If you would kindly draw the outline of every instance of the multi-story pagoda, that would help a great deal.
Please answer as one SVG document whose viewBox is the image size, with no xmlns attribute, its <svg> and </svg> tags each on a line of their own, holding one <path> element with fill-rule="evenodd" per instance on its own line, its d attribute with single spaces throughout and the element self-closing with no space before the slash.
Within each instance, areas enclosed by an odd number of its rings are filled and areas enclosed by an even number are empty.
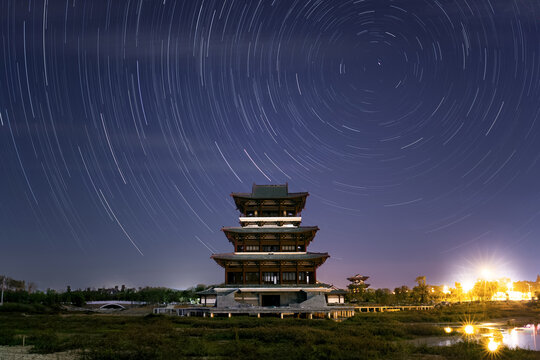
<svg viewBox="0 0 540 360">
<path fill-rule="evenodd" d="M 355 275 L 346 279 L 350 281 L 350 283 L 348 287 L 352 293 L 362 292 L 370 286 L 371 285 L 364 282 L 369 278 L 369 276 L 365 276 L 358 274 Z"/>
<path fill-rule="evenodd" d="M 224 270 L 224 284 L 200 293 L 202 305 L 213 305 L 217 307 L 270 307 L 315 308 L 322 309 L 327 307 L 328 298 L 334 290 L 331 286 L 317 282 L 317 269 L 330 256 L 326 253 L 307 252 L 308 247 L 319 229 L 315 226 L 301 226 L 301 212 L 305 205 L 308 192 L 290 193 L 287 185 L 254 185 L 251 193 L 231 193 L 240 215 L 240 227 L 224 227 L 222 230 L 234 248 L 234 252 L 217 254 L 211 256 Z"/>
</svg>

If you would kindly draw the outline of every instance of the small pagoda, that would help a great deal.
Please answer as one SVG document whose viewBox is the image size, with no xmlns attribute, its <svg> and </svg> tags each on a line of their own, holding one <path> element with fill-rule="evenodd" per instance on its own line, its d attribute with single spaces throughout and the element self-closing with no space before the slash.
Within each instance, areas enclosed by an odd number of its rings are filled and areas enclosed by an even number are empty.
<svg viewBox="0 0 540 360">
<path fill-rule="evenodd" d="M 254 185 L 251 193 L 232 193 L 231 195 L 240 214 L 238 227 L 225 227 L 221 229 L 235 250 L 230 253 L 213 254 L 211 258 L 224 268 L 224 284 L 199 293 L 202 305 L 218 308 L 239 309 L 253 307 L 259 313 L 261 309 L 280 309 L 287 308 L 296 313 L 321 311 L 330 315 L 328 303 L 335 303 L 330 297 L 334 296 L 335 287 L 317 282 L 317 270 L 329 257 L 328 253 L 308 252 L 308 247 L 313 240 L 319 228 L 315 226 L 301 226 L 301 214 L 309 194 L 305 192 L 288 192 L 288 185 Z"/>
<path fill-rule="evenodd" d="M 348 287 L 351 293 L 361 293 L 365 291 L 365 290 L 371 285 L 364 282 L 369 278 L 369 276 L 365 276 L 358 274 L 357 274 L 353 276 L 346 279 L 351 283 L 348 286 Z"/>
</svg>

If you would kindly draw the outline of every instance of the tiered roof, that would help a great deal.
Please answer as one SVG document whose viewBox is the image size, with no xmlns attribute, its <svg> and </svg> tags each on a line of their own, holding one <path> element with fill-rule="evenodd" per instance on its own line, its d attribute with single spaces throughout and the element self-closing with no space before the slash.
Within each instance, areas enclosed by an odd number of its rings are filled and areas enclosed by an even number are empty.
<svg viewBox="0 0 540 360">
<path fill-rule="evenodd" d="M 237 239 L 244 239 L 253 236 L 260 236 L 268 234 L 275 237 L 286 236 L 290 235 L 294 238 L 298 237 L 302 237 L 306 243 L 306 244 L 312 241 L 316 233 L 320 229 L 316 226 L 307 226 L 303 227 L 229 227 L 225 227 L 221 229 L 232 244 Z"/>
<path fill-rule="evenodd" d="M 329 253 L 284 253 L 276 252 L 268 254 L 267 253 L 257 254 L 252 253 L 248 254 L 241 254 L 229 253 L 215 254 L 211 256 L 216 262 L 220 263 L 220 261 L 224 262 L 229 261 L 265 261 L 269 260 L 274 261 L 281 261 L 304 260 L 318 260 L 317 262 L 321 264 L 329 257 Z"/>
<path fill-rule="evenodd" d="M 253 184 L 252 191 L 251 193 L 231 193 L 237 208 L 241 213 L 246 214 L 246 207 L 262 204 L 263 201 L 273 201 L 277 202 L 281 201 L 286 204 L 294 207 L 297 214 L 304 208 L 306 199 L 309 194 L 307 192 L 289 193 L 288 190 L 288 184 L 282 185 L 259 185 Z"/>
<path fill-rule="evenodd" d="M 365 276 L 358 274 L 357 274 L 353 276 L 346 279 L 349 280 L 351 282 L 362 282 L 368 279 L 369 277 L 370 276 Z"/>
<path fill-rule="evenodd" d="M 308 192 L 289 193 L 287 184 L 283 185 L 258 185 L 254 184 L 251 193 L 231 193 L 238 209 L 245 217 L 240 217 L 241 227 L 226 227 L 222 228 L 229 241 L 235 245 L 235 252 L 231 253 L 214 254 L 210 257 L 226 270 L 226 284 L 246 283 L 246 274 L 255 271 L 264 272 L 268 269 L 274 269 L 279 266 L 279 276 L 281 284 L 295 281 L 298 286 L 316 282 L 316 268 L 323 264 L 329 256 L 328 253 L 306 252 L 307 247 L 319 229 L 317 226 L 298 226 L 302 218 L 296 215 L 303 209 Z M 295 266 L 296 279 L 281 279 L 285 272 L 289 274 Z M 232 280 L 228 280 L 230 275 Z M 259 282 L 263 281 L 262 277 Z"/>
</svg>

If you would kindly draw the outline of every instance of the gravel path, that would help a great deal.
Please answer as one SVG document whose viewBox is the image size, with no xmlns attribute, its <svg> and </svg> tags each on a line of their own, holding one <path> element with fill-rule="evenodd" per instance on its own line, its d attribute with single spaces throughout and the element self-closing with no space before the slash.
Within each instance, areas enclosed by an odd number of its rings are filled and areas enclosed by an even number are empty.
<svg viewBox="0 0 540 360">
<path fill-rule="evenodd" d="M 0 346 L 0 360 L 73 360 L 78 358 L 75 352 L 64 352 L 49 354 L 29 354 L 30 346 Z"/>
</svg>

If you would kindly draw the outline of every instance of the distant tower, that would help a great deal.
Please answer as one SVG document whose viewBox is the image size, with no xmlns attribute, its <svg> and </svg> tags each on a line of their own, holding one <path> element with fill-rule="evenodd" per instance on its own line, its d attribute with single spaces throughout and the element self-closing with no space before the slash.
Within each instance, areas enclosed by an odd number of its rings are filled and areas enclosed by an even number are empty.
<svg viewBox="0 0 540 360">
<path fill-rule="evenodd" d="M 351 283 L 348 286 L 349 291 L 352 293 L 362 293 L 371 285 L 364 282 L 370 277 L 368 276 L 363 276 L 359 274 L 357 274 L 353 276 L 346 279 Z"/>
</svg>

